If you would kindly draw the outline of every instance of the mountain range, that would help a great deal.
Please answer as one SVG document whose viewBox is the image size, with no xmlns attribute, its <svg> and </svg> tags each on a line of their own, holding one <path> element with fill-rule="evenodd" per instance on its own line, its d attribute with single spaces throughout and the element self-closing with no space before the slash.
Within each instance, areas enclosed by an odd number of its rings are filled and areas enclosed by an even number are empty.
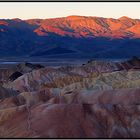
<svg viewBox="0 0 140 140">
<path fill-rule="evenodd" d="M 42 19 L 34 19 L 22 20 L 17 18 L 15 19 L 0 19 L 0 57 L 37 57 L 66 58 L 73 58 L 71 57 L 78 58 L 126 58 L 134 56 L 140 56 L 140 19 L 134 19 L 124 16 L 118 19 L 98 17 L 93 17 L 79 16 L 73 15 L 71 16 L 58 18 Z"/>
</svg>

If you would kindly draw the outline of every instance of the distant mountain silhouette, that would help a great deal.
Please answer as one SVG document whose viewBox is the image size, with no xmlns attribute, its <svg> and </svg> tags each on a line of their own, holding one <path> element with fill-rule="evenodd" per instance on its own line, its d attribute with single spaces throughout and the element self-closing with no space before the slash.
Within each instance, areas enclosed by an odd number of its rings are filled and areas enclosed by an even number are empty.
<svg viewBox="0 0 140 140">
<path fill-rule="evenodd" d="M 27 20 L 15 19 L 0 19 L 0 57 L 11 57 L 16 56 L 23 57 L 27 56 L 28 57 L 72 57 L 85 58 L 89 57 L 106 58 L 123 58 L 135 56 L 140 56 L 140 19 L 133 19 L 124 16 L 117 19 L 109 18 L 97 17 L 93 17 L 77 16 L 74 15 L 66 17 L 59 18 L 41 19 L 31 19 Z"/>
</svg>

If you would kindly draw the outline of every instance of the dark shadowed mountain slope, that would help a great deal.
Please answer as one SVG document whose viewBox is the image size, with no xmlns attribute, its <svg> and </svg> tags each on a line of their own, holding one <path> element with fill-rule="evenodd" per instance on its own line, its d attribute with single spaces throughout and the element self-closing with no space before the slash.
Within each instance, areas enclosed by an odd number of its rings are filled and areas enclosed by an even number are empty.
<svg viewBox="0 0 140 140">
<path fill-rule="evenodd" d="M 31 19 L 27 20 L 15 19 L 0 19 L 0 57 L 10 57 L 14 56 L 21 57 L 62 57 L 60 58 L 69 57 L 87 58 L 92 57 L 105 58 L 118 58 L 136 56 L 140 56 L 139 45 L 140 47 L 140 31 L 139 33 L 140 25 L 140 20 L 136 19 L 132 19 L 128 17 L 122 17 L 118 19 L 107 18 L 97 17 L 74 16 L 70 16 L 66 17 L 47 19 Z"/>
</svg>

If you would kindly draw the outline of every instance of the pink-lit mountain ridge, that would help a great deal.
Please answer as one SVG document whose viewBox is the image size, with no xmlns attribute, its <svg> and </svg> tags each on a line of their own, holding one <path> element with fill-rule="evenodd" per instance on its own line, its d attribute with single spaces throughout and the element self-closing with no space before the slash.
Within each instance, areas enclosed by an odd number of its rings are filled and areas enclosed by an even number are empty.
<svg viewBox="0 0 140 140">
<path fill-rule="evenodd" d="M 79 57 L 105 57 L 109 58 L 116 57 L 116 58 L 123 57 L 122 52 L 125 52 L 125 57 L 129 57 L 133 55 L 140 56 L 139 51 L 140 39 L 139 41 L 140 35 L 140 19 L 133 19 L 124 16 L 118 19 L 98 17 L 73 16 L 72 16 L 59 18 L 41 19 L 31 19 L 27 20 L 15 19 L 8 20 L 2 19 L 0 21 L 0 56 L 13 56 L 17 55 L 22 56 L 45 56 L 49 57 L 53 56 L 58 57 L 58 56 L 65 57 L 72 57 L 74 53 Z"/>
<path fill-rule="evenodd" d="M 26 20 L 27 23 L 34 25 L 39 25 L 39 27 L 34 30 L 34 32 L 41 36 L 49 35 L 47 34 L 49 33 L 53 33 L 64 36 L 81 37 L 100 37 L 119 38 L 127 37 L 132 38 L 139 38 L 140 36 L 140 20 L 138 19 L 133 19 L 124 16 L 118 19 L 109 18 L 95 17 L 75 16 L 70 16 L 62 18 L 57 18 L 41 20 Z"/>
</svg>

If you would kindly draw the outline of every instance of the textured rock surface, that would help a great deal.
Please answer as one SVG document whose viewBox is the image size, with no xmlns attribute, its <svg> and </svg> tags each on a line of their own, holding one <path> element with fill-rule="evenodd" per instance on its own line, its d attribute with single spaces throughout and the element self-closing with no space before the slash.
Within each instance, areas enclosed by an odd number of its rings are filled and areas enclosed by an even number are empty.
<svg viewBox="0 0 140 140">
<path fill-rule="evenodd" d="M 140 89 L 132 90 L 117 90 L 105 91 L 97 92 L 86 95 L 79 93 L 80 94 L 73 99 L 69 104 L 65 98 L 51 101 L 49 100 L 43 101 L 40 99 L 34 104 L 27 105 L 25 101 L 22 105 L 16 105 L 14 99 L 9 100 L 9 103 L 13 104 L 13 107 L 4 108 L 0 110 L 0 129 L 1 133 L 1 137 L 36 137 L 59 138 L 119 138 L 129 138 L 140 137 L 139 129 L 140 125 L 139 117 L 140 113 L 139 105 L 140 97 L 139 92 L 140 94 Z M 4 100 L 0 104 L 2 106 L 4 106 Z M 30 104 L 32 101 L 30 99 Z M 19 96 L 17 99 L 19 100 Z"/>
<path fill-rule="evenodd" d="M 139 61 L 136 57 L 128 61 L 115 63 L 111 62 L 91 61 L 84 65 L 79 67 L 43 68 L 26 73 L 19 77 L 15 80 L 3 85 L 0 89 L 0 137 L 5 138 L 11 137 L 14 138 L 64 138 L 140 138 L 140 80 Z M 124 67 L 119 68 L 118 63 L 123 65 Z M 127 68 L 128 63 L 132 66 Z"/>
<path fill-rule="evenodd" d="M 62 71 L 55 70 L 41 69 L 43 70 L 39 70 L 28 73 L 20 77 L 7 85 L 5 86 L 8 87 L 15 89 L 13 90 L 18 90 L 22 92 L 25 91 L 33 91 L 38 90 L 44 88 L 58 88 L 62 89 L 62 92 L 67 92 L 73 90 L 89 89 L 100 90 L 110 89 L 129 88 L 136 88 L 140 86 L 140 81 L 139 79 L 140 75 L 140 71 L 120 71 L 104 73 L 98 73 L 96 72 L 88 73 L 86 77 L 83 76 L 75 73 L 62 72 Z"/>
<path fill-rule="evenodd" d="M 5 88 L 1 86 L 0 87 L 0 99 L 4 99 L 9 97 L 18 95 L 19 93 L 19 92 L 11 89 Z"/>
</svg>

